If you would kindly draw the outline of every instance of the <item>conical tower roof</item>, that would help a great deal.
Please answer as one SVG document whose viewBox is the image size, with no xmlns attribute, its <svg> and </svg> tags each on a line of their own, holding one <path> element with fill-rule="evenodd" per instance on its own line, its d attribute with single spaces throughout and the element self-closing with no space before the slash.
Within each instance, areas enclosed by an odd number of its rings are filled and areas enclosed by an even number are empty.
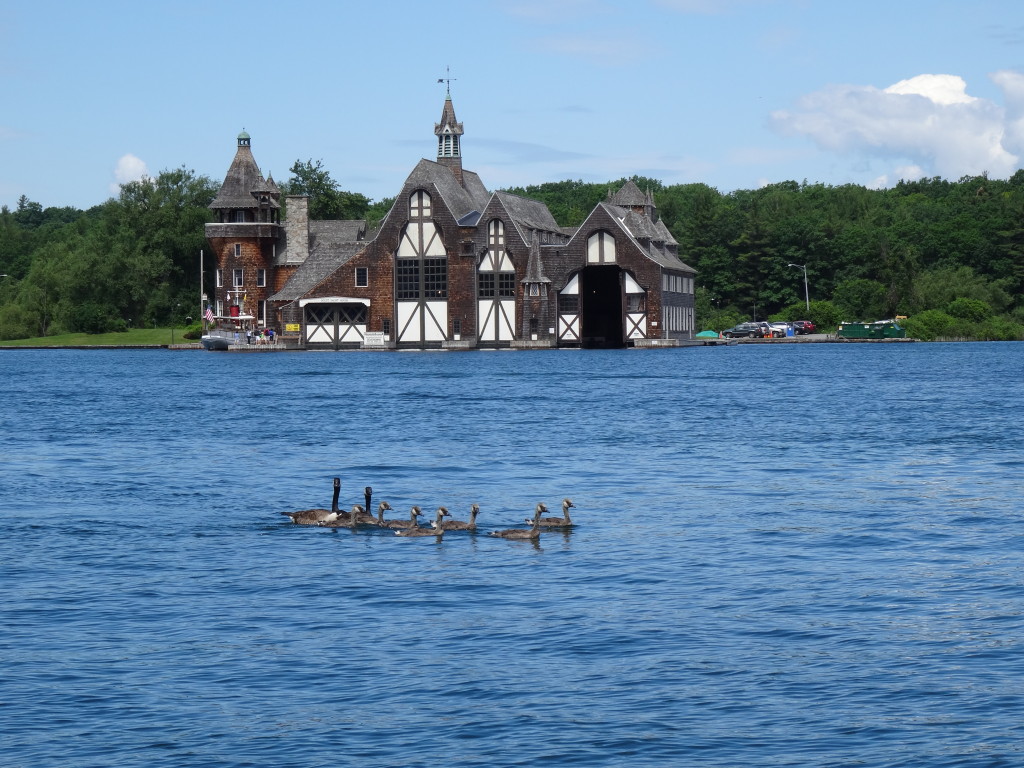
<svg viewBox="0 0 1024 768">
<path fill-rule="evenodd" d="M 440 122 L 435 124 L 434 135 L 450 134 L 460 136 L 464 134 L 463 124 L 457 121 L 455 116 L 454 109 L 450 94 L 446 98 L 444 105 Z"/>
<path fill-rule="evenodd" d="M 239 134 L 236 154 L 228 170 L 220 190 L 210 206 L 211 209 L 258 208 L 258 202 L 252 193 L 259 190 L 267 184 L 252 154 L 249 135 L 244 131 Z"/>
<path fill-rule="evenodd" d="M 648 196 L 645 195 L 634 182 L 630 179 L 610 198 L 609 202 L 614 205 L 625 208 L 639 207 L 643 207 L 649 204 Z"/>
</svg>

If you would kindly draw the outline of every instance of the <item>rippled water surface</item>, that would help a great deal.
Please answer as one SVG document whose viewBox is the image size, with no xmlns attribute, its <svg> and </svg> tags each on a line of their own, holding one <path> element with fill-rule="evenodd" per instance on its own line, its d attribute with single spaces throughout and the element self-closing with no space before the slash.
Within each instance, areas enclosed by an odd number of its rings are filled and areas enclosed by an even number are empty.
<svg viewBox="0 0 1024 768">
<path fill-rule="evenodd" d="M 800 344 L 638 351 L 228 354 L 156 351 L 0 351 L 0 652 L 0 728 L 5 766 L 1024 766 L 1023 344 Z M 479 502 L 481 532 L 404 540 L 379 529 L 327 529 L 293 525 L 279 512 L 328 505 L 335 475 L 342 477 L 342 505 L 361 502 L 367 484 L 402 517 L 414 503 L 431 512 L 443 503 L 461 520 Z M 575 500 L 574 530 L 544 533 L 537 544 L 489 538 L 485 531 L 518 526 L 540 500 L 556 512 L 564 495 Z"/>
</svg>

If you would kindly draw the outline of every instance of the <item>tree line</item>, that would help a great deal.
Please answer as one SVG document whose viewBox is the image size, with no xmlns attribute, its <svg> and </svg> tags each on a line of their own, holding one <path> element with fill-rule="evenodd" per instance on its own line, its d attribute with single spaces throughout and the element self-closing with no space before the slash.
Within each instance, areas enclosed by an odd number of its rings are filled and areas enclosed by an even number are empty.
<svg viewBox="0 0 1024 768">
<path fill-rule="evenodd" d="M 1024 173 L 1023 169 L 1004 181 L 976 175 L 951 181 L 935 178 L 901 183 L 889 189 L 788 182 L 724 193 L 701 183 L 666 186 L 652 178 L 632 177 L 641 189 L 651 191 L 661 217 L 677 242 L 681 260 L 697 270 L 697 320 L 701 329 L 721 330 L 744 320 L 811 320 L 826 330 L 843 320 L 865 321 L 905 316 L 910 335 L 919 338 L 1024 339 Z M 71 332 L 101 333 L 135 326 L 180 325 L 199 313 L 199 252 L 206 247 L 203 225 L 213 218 L 209 207 L 220 185 L 183 167 L 122 186 L 119 196 L 91 209 L 47 208 L 22 196 L 15 210 L 0 208 L 0 289 L 0 339 L 11 339 Z M 394 198 L 377 201 L 342 189 L 318 161 L 296 161 L 281 192 L 309 195 L 311 216 L 322 219 L 366 218 L 371 228 L 389 211 Z M 626 182 L 625 178 L 603 184 L 564 181 L 506 190 L 547 203 L 560 226 L 578 226 L 596 205 Z"/>
</svg>

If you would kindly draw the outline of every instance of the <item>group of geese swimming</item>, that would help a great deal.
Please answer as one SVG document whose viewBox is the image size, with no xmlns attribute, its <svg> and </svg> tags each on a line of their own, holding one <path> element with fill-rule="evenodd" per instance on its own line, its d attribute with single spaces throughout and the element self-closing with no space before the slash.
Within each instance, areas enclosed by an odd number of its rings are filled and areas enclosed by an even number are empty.
<svg viewBox="0 0 1024 768">
<path fill-rule="evenodd" d="M 415 505 L 411 507 L 409 519 L 385 519 L 384 513 L 393 509 L 387 501 L 382 501 L 378 504 L 376 517 L 367 511 L 371 508 L 372 488 L 368 486 L 364 489 L 365 506 L 356 504 L 347 512 L 339 510 L 340 478 L 333 479 L 333 499 L 331 509 L 313 509 L 280 513 L 291 519 L 295 524 L 325 527 L 340 527 L 355 528 L 360 525 L 373 526 L 394 530 L 396 536 L 409 537 L 419 537 L 432 536 L 440 538 L 449 530 L 477 530 L 476 519 L 480 510 L 478 503 L 471 504 L 469 521 L 445 520 L 451 516 L 447 508 L 443 506 L 438 507 L 435 519 L 430 527 L 420 526 L 419 519 L 423 514 L 421 508 Z M 574 526 L 568 510 L 576 505 L 566 497 L 562 502 L 563 517 L 543 517 L 548 510 L 544 503 L 537 503 L 533 517 L 523 521 L 531 527 L 491 531 L 487 535 L 499 538 L 524 540 L 537 539 L 543 529 L 562 529 Z"/>
</svg>

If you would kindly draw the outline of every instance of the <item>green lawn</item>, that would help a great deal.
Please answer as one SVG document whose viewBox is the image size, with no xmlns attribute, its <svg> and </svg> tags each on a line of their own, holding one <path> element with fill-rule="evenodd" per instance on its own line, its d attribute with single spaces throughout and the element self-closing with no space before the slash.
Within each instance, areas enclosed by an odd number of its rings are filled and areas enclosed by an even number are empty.
<svg viewBox="0 0 1024 768">
<path fill-rule="evenodd" d="M 171 343 L 171 328 L 143 328 L 121 332 L 91 335 L 79 333 L 34 338 L 10 340 L 0 340 L 0 347 L 36 347 L 45 346 L 49 347 L 76 346 L 128 346 L 137 345 L 142 346 L 167 345 Z M 193 343 L 183 337 L 184 329 L 174 328 L 174 344 Z"/>
</svg>

